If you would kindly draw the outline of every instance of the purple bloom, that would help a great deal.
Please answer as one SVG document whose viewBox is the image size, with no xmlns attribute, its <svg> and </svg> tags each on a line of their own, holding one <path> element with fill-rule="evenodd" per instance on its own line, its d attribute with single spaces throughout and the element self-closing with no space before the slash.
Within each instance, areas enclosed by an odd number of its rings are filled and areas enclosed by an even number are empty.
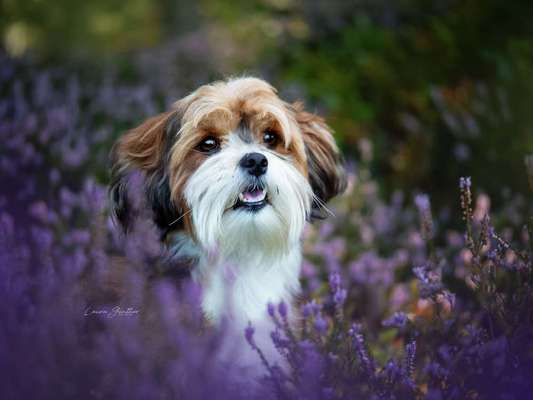
<svg viewBox="0 0 533 400">
<path fill-rule="evenodd" d="M 31 229 L 33 239 L 36 244 L 41 251 L 48 251 L 51 247 L 53 243 L 54 239 L 53 232 L 49 229 L 36 226 L 32 226 Z"/>
<path fill-rule="evenodd" d="M 323 334 L 324 334 L 327 332 L 328 328 L 328 322 L 320 315 L 318 315 L 315 317 L 314 326 L 318 333 Z"/>
<path fill-rule="evenodd" d="M 404 371 L 404 375 L 409 378 L 411 378 L 414 372 L 415 368 L 416 345 L 416 341 L 413 340 L 407 344 L 405 348 Z"/>
<path fill-rule="evenodd" d="M 427 212 L 430 208 L 430 203 L 429 198 L 427 194 L 419 194 L 415 196 L 415 203 L 417 207 L 421 213 Z"/>
<path fill-rule="evenodd" d="M 284 353 L 285 349 L 288 349 L 290 345 L 290 340 L 287 339 L 283 337 L 279 329 L 274 329 L 276 330 L 272 331 L 270 335 L 273 343 L 276 348 L 282 354 Z"/>
<path fill-rule="evenodd" d="M 38 201 L 40 202 L 33 203 L 30 207 L 29 211 L 30 215 L 37 219 L 38 220 L 43 223 L 46 223 L 53 219 L 49 210 L 46 203 L 43 201 Z"/>
<path fill-rule="evenodd" d="M 335 227 L 332 223 L 328 222 L 325 222 L 321 224 L 319 231 L 319 236 L 321 240 L 324 240 L 330 236 L 333 232 L 335 228 Z"/>
<path fill-rule="evenodd" d="M 376 369 L 374 361 L 370 356 L 366 348 L 366 344 L 363 336 L 361 333 L 361 325 L 353 323 L 348 333 L 352 340 L 361 369 L 366 373 L 369 378 L 374 378 L 375 371 Z"/>
<path fill-rule="evenodd" d="M 419 287 L 420 294 L 422 298 L 426 298 L 431 297 L 435 295 L 441 291 L 443 287 L 442 284 L 440 274 L 433 270 L 428 264 L 413 268 L 413 272 L 418 279 Z"/>
<path fill-rule="evenodd" d="M 335 304 L 339 307 L 342 307 L 346 299 L 347 295 L 347 291 L 344 289 L 339 289 L 334 293 L 333 300 Z"/>
<path fill-rule="evenodd" d="M 317 316 L 321 309 L 320 305 L 315 302 L 317 301 L 312 300 L 312 301 L 305 303 L 301 308 L 302 313 L 304 317 L 304 318 L 308 318 L 312 316 Z"/>
<path fill-rule="evenodd" d="M 270 301 L 267 305 L 267 311 L 269 315 L 271 318 L 275 318 L 275 306 Z"/>
<path fill-rule="evenodd" d="M 385 374 L 386 374 L 389 381 L 395 382 L 399 380 L 402 376 L 402 372 L 403 372 L 401 368 L 396 361 L 391 359 L 386 363 L 385 368 Z"/>
<path fill-rule="evenodd" d="M 462 190 L 470 190 L 471 186 L 471 177 L 461 177 L 460 179 L 460 183 L 459 185 Z"/>
<path fill-rule="evenodd" d="M 286 303 L 282 301 L 282 302 L 279 303 L 278 307 L 278 311 L 280 315 L 283 319 L 286 319 L 288 314 L 287 306 Z"/>
<path fill-rule="evenodd" d="M 347 296 L 347 291 L 341 287 L 341 278 L 339 272 L 335 272 L 330 274 L 329 281 L 333 301 L 338 311 L 340 312 L 345 301 Z"/>
<path fill-rule="evenodd" d="M 1 212 L 0 215 L 0 239 L 9 237 L 13 236 L 14 230 L 14 222 L 13 217 L 6 212 Z"/>
<path fill-rule="evenodd" d="M 302 264 L 302 277 L 309 279 L 310 279 L 314 278 L 317 274 L 317 270 L 318 268 L 314 265 L 306 260 L 304 260 Z"/>
<path fill-rule="evenodd" d="M 248 323 L 248 325 L 245 329 L 244 334 L 246 340 L 250 345 L 253 348 L 257 347 L 256 346 L 254 339 L 255 328 L 250 324 L 252 323 Z"/>
<path fill-rule="evenodd" d="M 392 263 L 388 260 L 380 257 L 373 251 L 367 251 L 360 254 L 358 258 L 353 261 L 349 264 L 349 270 L 351 278 L 358 284 L 388 286 L 392 284 L 394 276 L 394 270 L 396 266 L 396 263 Z"/>
<path fill-rule="evenodd" d="M 441 380 L 447 377 L 449 373 L 449 371 L 442 366 L 442 365 L 437 362 L 430 362 L 425 368 L 425 372 L 428 374 L 433 378 L 437 380 Z"/>
<path fill-rule="evenodd" d="M 386 327 L 393 327 L 401 329 L 405 328 L 408 322 L 408 318 L 406 314 L 402 312 L 395 312 L 390 318 L 386 319 L 382 322 L 382 325 Z"/>
</svg>

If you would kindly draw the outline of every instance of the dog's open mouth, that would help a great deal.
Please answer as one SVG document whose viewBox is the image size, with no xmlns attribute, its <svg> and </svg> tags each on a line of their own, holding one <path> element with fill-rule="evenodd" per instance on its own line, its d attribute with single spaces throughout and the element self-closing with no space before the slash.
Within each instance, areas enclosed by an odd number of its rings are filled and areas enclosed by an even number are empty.
<svg viewBox="0 0 533 400">
<path fill-rule="evenodd" d="M 233 208 L 236 209 L 243 209 L 249 211 L 257 211 L 261 209 L 267 205 L 268 201 L 267 197 L 267 193 L 265 189 L 255 186 L 247 189 L 239 194 L 238 199 L 236 203 Z"/>
</svg>

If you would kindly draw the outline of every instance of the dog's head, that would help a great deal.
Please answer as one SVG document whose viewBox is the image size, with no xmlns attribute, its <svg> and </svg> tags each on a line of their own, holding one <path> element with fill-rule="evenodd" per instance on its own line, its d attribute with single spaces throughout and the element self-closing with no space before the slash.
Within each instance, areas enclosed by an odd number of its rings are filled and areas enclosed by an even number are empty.
<svg viewBox="0 0 533 400">
<path fill-rule="evenodd" d="M 155 223 L 164 232 L 176 229 L 184 230 L 206 250 L 216 248 L 229 252 L 257 251 L 259 247 L 270 251 L 282 250 L 298 241 L 306 219 L 326 202 L 345 188 L 345 179 L 340 156 L 329 128 L 319 116 L 305 112 L 299 104 L 291 105 L 280 100 L 272 86 L 257 78 L 241 78 L 203 86 L 188 96 L 176 102 L 172 110 L 149 119 L 121 137 L 114 147 L 111 189 L 112 211 L 117 220 L 127 229 L 133 218 L 132 208 L 128 201 L 128 175 L 134 171 L 141 171 L 145 180 L 146 198 L 152 209 Z"/>
</svg>

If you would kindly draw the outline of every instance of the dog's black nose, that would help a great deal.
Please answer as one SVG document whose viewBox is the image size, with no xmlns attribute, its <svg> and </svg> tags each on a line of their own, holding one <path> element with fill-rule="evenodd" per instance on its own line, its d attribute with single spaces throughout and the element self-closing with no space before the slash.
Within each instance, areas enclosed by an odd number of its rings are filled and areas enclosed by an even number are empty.
<svg viewBox="0 0 533 400">
<path fill-rule="evenodd" d="M 248 173 L 257 177 L 262 175 L 266 173 L 268 165 L 268 161 L 266 157 L 260 153 L 254 152 L 252 153 L 248 153 L 243 156 L 239 163 L 239 164 L 244 170 L 248 171 Z"/>
</svg>

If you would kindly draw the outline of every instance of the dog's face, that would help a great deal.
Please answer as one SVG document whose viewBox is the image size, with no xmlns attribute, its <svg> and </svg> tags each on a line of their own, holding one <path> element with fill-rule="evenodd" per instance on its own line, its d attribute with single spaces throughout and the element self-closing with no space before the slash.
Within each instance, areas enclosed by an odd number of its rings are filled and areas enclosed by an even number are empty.
<svg viewBox="0 0 533 400">
<path fill-rule="evenodd" d="M 150 119 L 120 138 L 114 149 L 111 191 L 114 215 L 127 228 L 131 222 L 133 213 L 127 197 L 128 173 L 141 170 L 145 178 L 147 199 L 152 208 L 155 223 L 165 232 L 176 229 L 184 230 L 206 250 L 217 249 L 227 254 L 250 255 L 265 252 L 271 254 L 285 250 L 298 241 L 305 222 L 313 210 L 321 207 L 330 198 L 344 189 L 345 181 L 338 150 L 328 127 L 319 117 L 302 111 L 300 105 L 290 105 L 280 100 L 273 88 L 265 82 L 254 78 L 242 78 L 204 86 L 176 103 L 173 110 Z"/>
</svg>

